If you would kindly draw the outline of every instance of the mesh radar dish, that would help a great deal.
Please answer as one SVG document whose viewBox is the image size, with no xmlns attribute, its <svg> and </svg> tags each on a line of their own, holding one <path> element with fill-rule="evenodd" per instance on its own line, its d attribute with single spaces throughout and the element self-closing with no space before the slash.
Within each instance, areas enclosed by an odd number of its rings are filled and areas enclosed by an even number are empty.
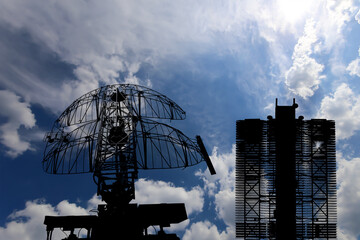
<svg viewBox="0 0 360 240">
<path fill-rule="evenodd" d="M 60 116 L 55 122 L 51 131 L 45 135 L 46 146 L 43 161 L 44 172 L 55 174 L 68 174 L 93 173 L 94 180 L 98 187 L 98 193 L 109 206 L 128 204 L 135 196 L 134 182 L 138 177 L 138 170 L 184 168 L 206 161 L 211 174 L 216 174 L 200 136 L 196 136 L 196 139 L 190 139 L 179 130 L 167 124 L 171 120 L 183 120 L 186 116 L 184 110 L 169 98 L 151 89 L 141 86 L 129 84 L 116 84 L 102 87 L 92 91 L 75 100 Z"/>
</svg>

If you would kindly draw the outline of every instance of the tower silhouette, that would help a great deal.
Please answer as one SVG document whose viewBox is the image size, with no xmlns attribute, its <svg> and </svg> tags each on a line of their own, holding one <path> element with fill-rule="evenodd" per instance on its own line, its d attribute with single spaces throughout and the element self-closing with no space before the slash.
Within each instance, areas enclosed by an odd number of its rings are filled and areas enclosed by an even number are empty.
<svg viewBox="0 0 360 240">
<path fill-rule="evenodd" d="M 107 203 L 98 205 L 97 216 L 46 216 L 44 222 L 47 227 L 47 239 L 51 240 L 54 229 L 58 228 L 71 233 L 64 239 L 128 239 L 145 240 L 149 239 L 170 240 L 180 239 L 174 234 L 166 234 L 162 228 L 187 220 L 186 210 L 184 203 L 158 204 L 143 204 L 129 203 L 135 199 L 135 182 L 138 178 L 139 170 L 186 168 L 205 161 L 212 175 L 216 173 L 200 136 L 195 139 L 191 139 L 177 129 L 165 123 L 174 120 L 184 120 L 186 115 L 182 108 L 166 96 L 146 87 L 130 84 L 115 84 L 102 87 L 87 93 L 76 100 L 65 110 L 55 122 L 51 131 L 45 135 L 46 146 L 42 163 L 45 171 L 52 174 L 68 174 L 91 173 L 97 186 L 97 193 Z M 74 229 L 84 229 L 88 232 L 86 237 L 74 235 Z M 159 226 L 161 230 L 154 234 L 147 233 L 148 226 Z"/>
<path fill-rule="evenodd" d="M 292 106 L 279 106 L 276 98 L 275 118 L 268 116 L 268 120 L 253 119 L 237 120 L 236 126 L 236 237 L 247 239 L 336 239 L 336 178 L 335 135 L 335 121 L 319 119 L 304 120 L 303 116 L 295 118 L 295 110 L 298 106 L 294 100 Z"/>
</svg>

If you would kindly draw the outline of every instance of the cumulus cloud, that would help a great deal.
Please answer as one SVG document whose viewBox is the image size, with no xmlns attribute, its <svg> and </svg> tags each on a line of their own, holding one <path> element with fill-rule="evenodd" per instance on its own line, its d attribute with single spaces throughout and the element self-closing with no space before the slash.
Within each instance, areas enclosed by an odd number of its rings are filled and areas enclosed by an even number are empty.
<svg viewBox="0 0 360 240">
<path fill-rule="evenodd" d="M 360 24 L 360 9 L 355 16 L 356 21 Z"/>
<path fill-rule="evenodd" d="M 239 3 L 230 4 L 214 2 L 214 7 L 205 7 L 199 2 L 187 1 L 155 2 L 110 1 L 104 2 L 92 1 L 80 2 L 64 1 L 54 3 L 37 0 L 31 1 L 1 1 L 0 17 L 0 49 L 1 53 L 0 80 L 2 87 L 8 89 L 24 99 L 30 104 L 39 104 L 52 113 L 59 114 L 77 98 L 101 85 L 122 82 L 152 86 L 151 78 L 142 79 L 137 75 L 144 65 L 154 67 L 165 59 L 181 58 L 185 59 L 190 54 L 214 51 L 214 33 L 226 31 L 226 28 L 232 29 L 243 16 L 238 13 Z M 21 142 L 18 152 L 23 152 L 28 147 L 25 142 Z M 16 157 L 17 152 L 9 152 Z M 219 44 L 224 47 L 229 44 Z"/>
<path fill-rule="evenodd" d="M 349 160 L 344 159 L 341 154 L 338 153 L 338 168 L 337 172 L 338 184 L 338 219 L 340 239 L 348 239 L 355 240 L 360 235 L 360 231 L 359 227 L 360 223 L 359 217 L 360 211 L 358 205 L 360 201 L 360 188 L 359 184 L 354 184 L 360 182 L 360 158 L 356 158 Z"/>
<path fill-rule="evenodd" d="M 342 62 L 340 55 L 346 42 L 343 34 L 348 22 L 352 20 L 359 8 L 353 0 L 336 1 L 332 0 L 307 1 L 292 1 L 276 0 L 278 1 L 265 2 L 257 1 L 245 7 L 252 12 L 251 18 L 255 20 L 258 24 L 259 34 L 268 42 L 269 46 L 268 53 L 271 54 L 271 60 L 274 65 L 279 68 L 281 75 L 285 74 L 286 82 L 287 87 L 294 93 L 306 98 L 312 96 L 317 89 L 322 77 L 321 73 L 324 68 L 323 64 L 318 62 L 312 53 L 326 53 L 331 59 L 333 72 L 338 72 L 339 66 Z M 296 49 L 294 51 L 292 68 L 288 69 L 289 61 L 287 51 L 288 40 L 289 33 L 292 39 L 301 36 L 297 45 L 298 47 L 301 41 L 315 40 L 309 48 L 310 52 L 303 55 L 303 59 L 299 58 L 295 62 Z M 301 32 L 304 25 L 305 31 Z"/>
<path fill-rule="evenodd" d="M 6 223 L 5 227 L 0 227 L 0 240 L 15 240 L 22 239 L 27 240 L 46 239 L 46 228 L 44 224 L 44 219 L 46 215 L 52 216 L 71 215 L 89 215 L 89 209 L 93 208 L 92 202 L 96 201 L 97 197 L 95 196 L 90 200 L 89 200 L 87 209 L 79 206 L 73 203 L 70 203 L 66 200 L 61 201 L 60 203 L 55 206 L 53 206 L 40 199 L 32 201 L 27 201 L 24 209 L 15 211 L 7 218 L 11 221 Z M 62 239 L 67 236 L 60 231 L 54 231 L 53 236 L 54 239 Z"/>
<path fill-rule="evenodd" d="M 176 187 L 172 182 L 157 181 L 146 179 L 140 179 L 135 183 L 136 195 L 135 203 L 136 202 L 140 204 L 149 203 L 185 203 L 186 208 L 188 215 L 198 212 L 202 211 L 204 203 L 204 194 L 202 189 L 198 186 L 193 187 L 192 189 L 188 191 L 181 187 Z"/>
<path fill-rule="evenodd" d="M 214 49 L 221 54 L 225 52 L 241 52 L 242 41 L 249 41 L 247 31 L 258 31 L 248 28 L 250 22 L 258 22 L 259 37 L 268 40 L 273 59 L 279 58 L 277 64 L 283 64 L 285 56 L 282 47 L 276 42 L 281 42 L 278 33 L 293 32 L 294 26 L 290 26 L 283 15 L 280 7 L 284 1 L 277 1 L 273 4 L 266 1 L 213 1 L 205 6 L 199 1 L 173 1 L 165 3 L 156 1 L 151 3 L 144 1 L 135 3 L 131 1 L 109 1 L 100 3 L 92 0 L 84 2 L 63 1 L 54 3 L 37 0 L 31 1 L 21 0 L 17 1 L 2 1 L 0 12 L 0 23 L 8 29 L 5 35 L 22 32 L 17 38 L 28 38 L 50 54 L 55 55 L 58 61 L 68 64 L 72 67 L 73 75 L 51 83 L 51 74 L 46 78 L 32 69 L 24 66 L 40 59 L 22 51 L 16 51 L 18 46 L 9 41 L 2 49 L 6 54 L 3 59 L 11 57 L 12 61 L 5 61 L 7 71 L 1 71 L 4 76 L 1 80 L 4 86 L 29 100 L 47 107 L 55 111 L 61 111 L 76 98 L 100 85 L 123 81 L 131 83 L 152 84 L 136 75 L 145 64 L 155 67 L 165 59 L 186 58 L 191 54 L 214 53 Z M 297 5 L 303 6 L 305 1 L 296 1 Z M 306 13 L 315 6 L 307 6 Z M 13 82 L 24 83 L 20 85 Z"/>
<path fill-rule="evenodd" d="M 57 111 L 61 110 L 79 96 L 103 84 L 112 84 L 120 81 L 130 83 L 149 85 L 150 81 L 145 81 L 136 76 L 140 68 L 145 64 L 155 66 L 163 59 L 176 57 L 181 58 L 191 53 L 214 50 L 212 40 L 214 32 L 223 31 L 228 27 L 236 24 L 242 16 L 236 10 L 240 8 L 229 3 L 218 3 L 214 0 L 213 5 L 202 6 L 199 2 L 190 1 L 152 2 L 113 1 L 101 2 L 91 0 L 84 2 L 63 1 L 54 3 L 37 0 L 30 1 L 1 1 L 0 18 L 1 26 L 11 29 L 3 35 L 10 35 L 19 32 L 26 32 L 16 38 L 30 38 L 36 46 L 40 46 L 50 54 L 56 55 L 57 60 L 73 66 L 73 78 L 65 78 L 56 83 L 49 84 L 49 80 L 21 64 L 29 64 L 30 60 L 37 61 L 40 60 L 16 51 L 16 46 L 12 44 L 13 40 L 6 43 L 14 48 L 9 53 L 9 46 L 2 47 L 9 57 L 18 56 L 14 61 L 4 61 L 7 66 L 7 75 L 0 79 L 4 86 L 25 97 L 32 101 Z M 13 82 L 23 82 L 24 85 L 14 85 Z M 232 10 L 230 17 L 228 10 Z"/>
<path fill-rule="evenodd" d="M 272 60 L 276 66 L 287 64 L 287 57 L 281 44 L 284 32 L 297 35 L 298 27 L 302 25 L 303 19 L 295 24 L 291 19 L 295 14 L 304 18 L 320 13 L 322 31 L 331 32 L 327 29 L 340 29 L 353 16 L 354 6 L 351 0 L 341 1 L 294 1 L 290 4 L 282 0 L 272 1 L 214 1 L 204 6 L 201 1 L 172 1 L 165 4 L 160 1 L 150 2 L 114 1 L 99 2 L 92 0 L 84 2 L 63 1 L 54 3 L 37 0 L 30 1 L 21 0 L 17 1 L 2 1 L 0 12 L 0 24 L 10 30 L 5 34 L 17 32 L 26 32 L 18 37 L 31 39 L 34 43 L 57 57 L 59 61 L 67 63 L 73 67 L 74 76 L 50 84 L 46 78 L 21 65 L 40 60 L 17 50 L 16 45 L 6 44 L 14 47 L 13 51 L 3 56 L 5 60 L 12 56 L 17 56 L 13 61 L 5 61 L 7 71 L 0 71 L 4 76 L 1 80 L 4 86 L 29 100 L 46 106 L 53 110 L 60 111 L 74 99 L 102 84 L 109 84 L 121 81 L 133 83 L 152 84 L 142 80 L 136 75 L 145 64 L 155 66 L 165 59 L 185 58 L 194 53 L 213 53 L 214 49 L 222 54 L 226 52 L 240 52 L 243 41 L 249 41 L 247 32 L 259 32 L 255 37 L 267 39 Z M 306 59 L 299 64 L 295 64 L 289 73 L 289 87 L 306 96 L 312 95 L 318 84 L 318 76 L 322 65 L 311 59 Z M 304 82 L 301 86 L 295 76 L 300 75 L 307 79 L 314 77 L 313 81 Z M 248 29 L 249 23 L 258 23 L 256 28 Z M 326 39 L 333 39 L 341 33 L 337 32 Z M 318 11 L 323 8 L 325 13 Z M 13 82 L 25 83 L 20 85 Z M 8 52 L 5 46 L 3 51 Z M 334 45 L 336 41 L 329 45 Z M 24 62 L 29 57 L 29 61 Z"/>
<path fill-rule="evenodd" d="M 203 171 L 199 171 L 195 174 L 201 178 L 204 183 L 205 190 L 210 197 L 214 197 L 215 208 L 216 212 L 218 218 L 224 221 L 227 226 L 227 233 L 234 231 L 235 227 L 235 161 L 235 153 L 236 149 L 234 144 L 231 152 L 227 153 L 218 153 L 218 149 L 215 147 L 210 157 L 216 171 L 216 175 L 210 175 L 208 170 Z"/>
<path fill-rule="evenodd" d="M 343 25 L 350 21 L 356 12 L 358 8 L 353 0 L 345 0 L 341 1 L 331 0 L 327 0 L 326 3 L 326 9 L 328 12 L 329 16 L 329 20 L 332 25 L 337 26 L 337 29 L 340 34 L 341 31 L 341 27 L 342 29 Z"/>
<path fill-rule="evenodd" d="M 360 59 L 358 58 L 356 59 L 349 63 L 349 64 L 346 69 L 349 73 L 351 75 L 355 75 L 359 77 L 360 77 Z"/>
<path fill-rule="evenodd" d="M 346 42 L 343 33 L 347 23 L 352 20 L 358 8 L 352 0 L 339 1 L 327 0 L 322 1 L 317 1 L 318 3 L 310 6 L 312 14 L 309 14 L 304 29 L 304 33 L 299 39 L 294 49 L 292 57 L 293 62 L 291 67 L 285 73 L 285 83 L 290 91 L 306 99 L 307 98 L 313 96 L 315 92 L 325 77 L 322 73 L 325 67 L 322 63 L 318 62 L 315 54 L 326 53 L 330 59 L 329 64 L 333 73 L 338 74 L 339 70 L 344 71 L 345 68 L 338 67 L 343 65 L 340 55 Z M 349 67 L 354 67 L 356 62 Z"/>
<path fill-rule="evenodd" d="M 30 143 L 27 141 L 22 139 L 19 133 L 20 127 L 24 127 L 28 129 L 34 127 L 36 123 L 35 117 L 30 108 L 30 104 L 26 102 L 21 101 L 20 97 L 10 91 L 6 90 L 0 90 L 0 116 L 6 118 L 6 123 L 0 124 L 0 142 L 9 149 L 5 153 L 11 157 L 15 157 L 21 154 L 26 151 L 31 149 Z"/>
<path fill-rule="evenodd" d="M 118 77 L 118 71 L 125 69 L 124 62 L 121 57 L 124 52 L 123 44 L 125 37 L 119 38 L 118 34 L 126 31 L 118 20 L 115 16 L 125 17 L 126 13 L 121 13 L 115 14 L 116 11 L 131 11 L 131 7 L 127 7 L 121 3 L 112 0 L 110 4 L 101 4 L 95 1 L 74 3 L 69 1 L 58 2 L 54 4 L 48 3 L 43 4 L 41 1 L 21 1 L 19 2 L 3 2 L 2 15 L 1 19 L 16 29 L 23 28 L 28 31 L 36 42 L 43 44 L 63 59 L 79 68 L 75 73 L 80 80 L 89 82 L 102 80 L 107 83 L 114 82 L 114 78 Z M 23 12 L 20 18 L 14 18 L 13 14 Z M 120 25 L 114 24 L 106 24 L 116 21 Z M 134 35 L 126 37 L 133 39 Z M 84 75 L 84 68 L 88 70 Z"/>
<path fill-rule="evenodd" d="M 313 58 L 311 56 L 315 44 L 318 40 L 315 23 L 312 19 L 306 23 L 304 31 L 304 35 L 300 37 L 294 49 L 292 58 L 293 60 L 293 64 L 291 68 L 286 72 L 285 77 L 285 82 L 290 91 L 304 98 L 311 97 L 318 88 L 322 78 L 325 76 L 320 75 L 324 68 L 323 64 L 320 64 Z"/>
<path fill-rule="evenodd" d="M 142 178 L 138 180 L 135 184 L 135 193 L 136 199 L 132 201 L 141 204 L 148 204 L 171 203 L 184 203 L 188 217 L 194 214 L 198 213 L 202 211 L 204 206 L 204 192 L 198 185 L 188 190 L 182 187 L 176 187 L 172 182 L 156 181 Z M 191 221 L 188 219 L 178 224 L 171 225 L 170 228 L 166 229 L 166 232 L 184 231 Z"/>
<path fill-rule="evenodd" d="M 335 55 L 339 53 L 338 51 L 341 51 L 343 46 L 346 42 L 343 32 L 347 25 L 347 23 L 351 21 L 356 13 L 358 7 L 356 3 L 352 0 L 337 1 L 333 0 L 324 0 L 319 4 L 320 8 L 314 11 L 314 16 L 317 20 L 318 24 L 318 33 L 322 36 L 323 42 L 323 50 L 328 51 L 335 50 Z"/>
<path fill-rule="evenodd" d="M 234 189 L 235 183 L 235 153 L 236 149 L 234 144 L 232 147 L 232 151 L 228 153 L 219 153 L 217 147 L 214 147 L 212 153 L 210 157 L 216 171 L 216 175 L 211 175 L 207 170 L 203 171 L 199 171 L 195 174 L 198 176 L 204 181 L 206 189 L 210 195 L 214 195 L 216 191 L 221 190 L 230 189 Z"/>
<path fill-rule="evenodd" d="M 347 84 L 343 83 L 337 88 L 333 94 L 324 97 L 321 103 L 317 118 L 322 118 L 331 119 L 336 121 L 337 134 L 337 139 L 346 139 L 354 135 L 355 131 L 360 130 L 360 120 L 358 116 L 360 115 L 360 96 L 354 93 L 353 91 Z"/>
<path fill-rule="evenodd" d="M 284 65 L 288 66 L 288 60 L 282 42 L 283 34 L 289 32 L 295 36 L 302 21 L 296 25 L 287 18 L 292 17 L 291 11 L 299 15 L 300 10 L 290 6 L 301 6 L 303 19 L 316 9 L 323 9 L 324 2 L 330 6 L 318 17 L 324 19 L 321 29 L 330 26 L 343 26 L 351 14 L 351 1 L 316 1 L 296 1 L 290 5 L 284 0 L 272 1 L 213 1 L 205 6 L 199 1 L 173 1 L 165 3 L 156 1 L 151 3 L 144 1 L 140 4 L 128 1 L 109 1 L 100 3 L 96 1 L 74 2 L 68 0 L 54 3 L 38 0 L 30 1 L 20 0 L 18 1 L 2 1 L 0 12 L 0 26 L 8 30 L 3 36 L 19 33 L 16 38 L 30 39 L 34 44 L 31 48 L 39 47 L 50 55 L 54 55 L 57 61 L 70 65 L 73 75 L 51 81 L 56 73 L 45 75 L 39 73 L 42 64 L 29 68 L 42 57 L 33 57 L 33 52 L 23 51 L 11 40 L 1 47 L 3 59 L 12 59 L 5 62 L 4 71 L 0 71 L 2 85 L 25 98 L 31 103 L 38 103 L 57 113 L 61 111 L 75 99 L 83 94 L 104 84 L 111 84 L 119 81 L 147 85 L 153 83 L 140 78 L 138 74 L 142 67 L 147 66 L 155 67 L 164 60 L 178 58 L 188 58 L 190 54 L 214 53 L 214 49 L 221 54 L 225 52 L 241 52 L 241 42 L 248 42 L 248 32 L 259 34 L 252 37 L 266 39 L 273 67 L 279 67 L 282 74 Z M 311 96 L 316 89 L 321 78 L 322 65 L 309 57 L 295 63 L 288 73 L 288 86 L 302 96 Z M 259 22 L 256 28 L 248 29 L 249 23 Z M 333 36 L 339 36 L 338 32 Z"/>
<path fill-rule="evenodd" d="M 346 69 L 349 73 L 349 74 L 353 76 L 354 75 L 358 76 L 359 78 L 360 76 L 360 58 L 358 58 L 356 59 L 349 63 L 349 64 Z M 359 56 L 360 54 L 360 47 L 359 49 Z"/>
<path fill-rule="evenodd" d="M 7 240 L 24 239 L 29 240 L 46 239 L 46 231 L 43 223 L 45 215 L 56 216 L 79 215 L 88 215 L 93 213 L 97 208 L 98 204 L 104 204 L 96 194 L 87 202 L 86 208 L 70 202 L 66 200 L 62 201 L 55 206 L 53 206 L 40 199 L 26 202 L 25 210 L 17 210 L 8 217 L 10 221 L 6 223 L 5 227 L 0 227 L 0 240 Z M 139 179 L 136 183 L 136 203 L 142 204 L 161 203 L 185 203 L 187 214 L 190 215 L 202 211 L 204 203 L 203 192 L 199 187 L 194 187 L 188 191 L 181 187 L 177 187 L 170 182 L 156 181 L 144 179 Z M 186 220 L 179 224 L 174 225 L 166 231 L 183 231 L 188 225 L 190 221 Z M 54 231 L 53 235 L 54 239 L 61 239 L 66 236 L 60 231 Z"/>
<path fill-rule="evenodd" d="M 203 221 L 205 222 L 198 222 L 191 225 L 190 229 L 187 229 L 184 234 L 182 239 L 185 240 L 190 240 L 194 239 L 203 240 L 226 240 L 235 239 L 235 233 L 233 232 L 225 232 L 227 231 L 220 232 L 216 226 L 212 224 L 208 221 Z"/>
</svg>

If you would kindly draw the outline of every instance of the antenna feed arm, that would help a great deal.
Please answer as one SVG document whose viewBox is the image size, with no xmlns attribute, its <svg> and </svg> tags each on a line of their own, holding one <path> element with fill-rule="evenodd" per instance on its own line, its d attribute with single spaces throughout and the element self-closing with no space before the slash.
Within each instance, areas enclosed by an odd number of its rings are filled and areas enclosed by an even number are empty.
<svg viewBox="0 0 360 240">
<path fill-rule="evenodd" d="M 215 169 L 208 154 L 201 138 L 198 134 L 196 137 L 196 138 L 198 145 L 200 149 L 200 151 L 207 165 L 211 175 L 215 175 L 216 173 Z"/>
</svg>

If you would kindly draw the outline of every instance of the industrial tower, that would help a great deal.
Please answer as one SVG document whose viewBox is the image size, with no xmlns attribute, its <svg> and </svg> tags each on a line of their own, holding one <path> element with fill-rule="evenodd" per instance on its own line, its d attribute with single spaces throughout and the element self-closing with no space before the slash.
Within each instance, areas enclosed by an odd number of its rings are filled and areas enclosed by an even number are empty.
<svg viewBox="0 0 360 240">
<path fill-rule="evenodd" d="M 335 134 L 335 121 L 323 119 L 304 120 L 303 116 L 295 118 L 295 110 L 298 106 L 294 98 L 293 106 L 279 106 L 276 99 L 275 118 L 268 116 L 268 120 L 253 119 L 237 120 L 236 125 L 236 237 L 244 239 L 336 239 L 336 224 L 337 220 L 336 213 L 336 177 Z"/>
</svg>

